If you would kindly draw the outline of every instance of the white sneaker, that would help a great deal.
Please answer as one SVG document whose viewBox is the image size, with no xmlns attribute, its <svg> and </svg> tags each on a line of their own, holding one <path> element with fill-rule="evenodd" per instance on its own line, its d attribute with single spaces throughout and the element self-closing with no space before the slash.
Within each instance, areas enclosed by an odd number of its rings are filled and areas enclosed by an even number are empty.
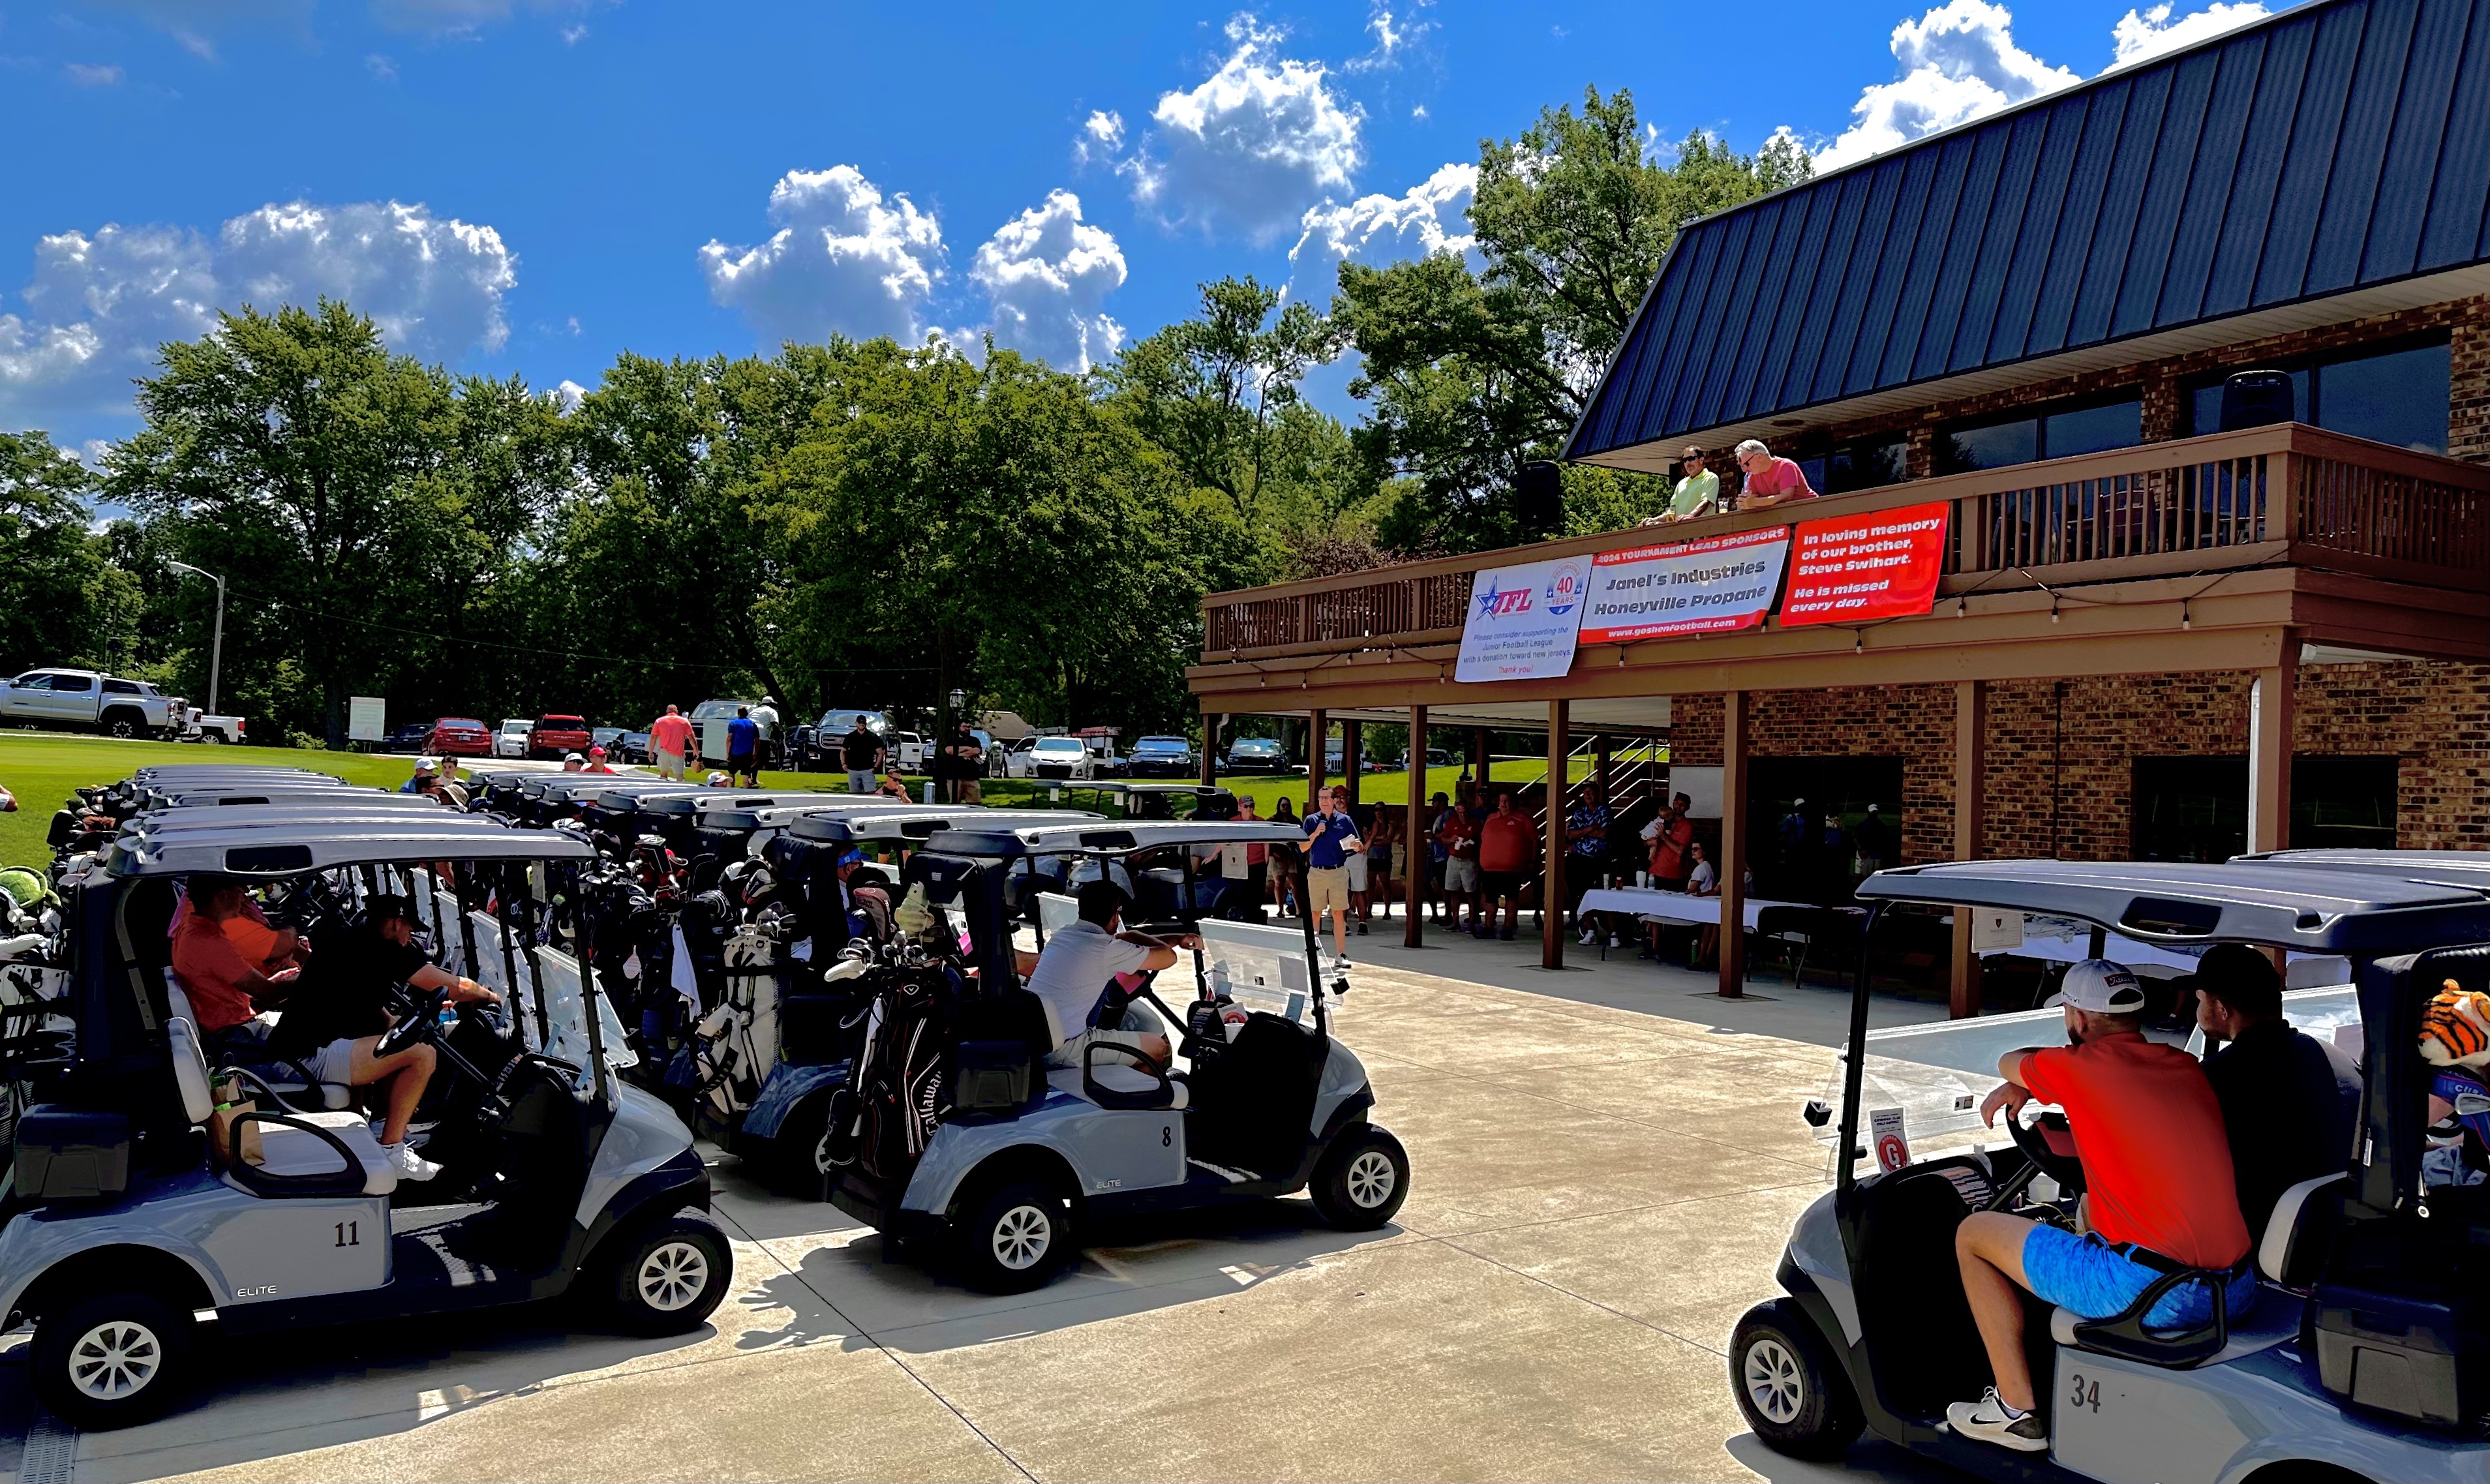
<svg viewBox="0 0 2490 1484">
<path fill-rule="evenodd" d="M 2023 1452 L 2046 1452 L 2050 1442 L 2037 1412 L 2014 1412 L 2004 1404 L 1994 1386 L 1986 1388 L 1980 1403 L 1958 1402 L 1948 1406 L 1948 1422 L 1955 1433 Z"/>
<path fill-rule="evenodd" d="M 1586 927 L 1581 929 L 1578 938 L 1579 946 L 1593 946 L 1595 941 L 1595 933 L 1593 929 Z"/>
<path fill-rule="evenodd" d="M 1621 945 L 1620 937 L 1613 933 L 1608 936 L 1607 943 L 1607 947 L 1612 950 L 1619 948 Z"/>
<path fill-rule="evenodd" d="M 391 1163 L 402 1178 L 415 1182 L 426 1181 L 440 1175 L 443 1167 L 421 1157 L 411 1148 L 402 1143 L 384 1147 Z"/>
</svg>

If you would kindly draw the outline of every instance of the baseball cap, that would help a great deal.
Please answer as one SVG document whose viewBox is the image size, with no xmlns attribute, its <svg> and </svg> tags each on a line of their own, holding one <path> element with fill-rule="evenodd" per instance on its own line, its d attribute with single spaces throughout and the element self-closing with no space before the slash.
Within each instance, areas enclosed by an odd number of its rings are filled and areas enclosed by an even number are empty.
<svg viewBox="0 0 2490 1484">
<path fill-rule="evenodd" d="M 414 902 L 410 897 L 398 894 L 376 894 L 365 899 L 364 908 L 368 919 L 373 922 L 389 919 L 403 920 L 412 923 L 420 923 L 421 919 Z"/>
<path fill-rule="evenodd" d="M 2135 975 L 2124 966 L 2104 959 L 2087 959 L 2069 968 L 2061 984 L 2064 1004 L 2095 1013 L 2130 1014 L 2143 1010 L 2146 1001 Z"/>
<path fill-rule="evenodd" d="M 432 758 L 420 758 L 415 763 L 413 772 L 418 775 L 437 775 L 440 771 L 440 765 Z"/>
</svg>

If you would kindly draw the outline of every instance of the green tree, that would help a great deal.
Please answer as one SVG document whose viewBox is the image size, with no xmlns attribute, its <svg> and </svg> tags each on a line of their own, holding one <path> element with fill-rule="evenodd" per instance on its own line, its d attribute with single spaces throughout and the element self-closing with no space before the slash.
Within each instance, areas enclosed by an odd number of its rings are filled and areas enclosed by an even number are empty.
<svg viewBox="0 0 2490 1484">
<path fill-rule="evenodd" d="M 317 308 L 226 314 L 203 339 L 163 346 L 159 374 L 140 383 L 136 404 L 147 425 L 106 456 L 105 492 L 149 521 L 159 552 L 226 576 L 226 694 L 287 731 L 307 731 L 342 744 L 347 695 L 389 690 L 411 676 L 456 676 L 474 661 L 459 646 L 466 616 L 507 573 L 559 462 L 551 448 L 560 421 L 518 383 L 455 382 L 443 370 L 387 351 L 372 322 L 326 300 Z M 207 653 L 207 608 L 194 594 L 183 638 L 193 660 Z"/>
<path fill-rule="evenodd" d="M 1698 131 L 1664 159 L 1655 156 L 1626 89 L 1605 97 L 1591 87 L 1578 115 L 1566 106 L 1548 109 L 1516 140 L 1482 140 L 1479 185 L 1469 213 L 1482 269 L 1443 255 L 1378 268 L 1345 263 L 1331 311 L 1364 360 L 1352 392 L 1372 404 L 1363 435 L 1389 465 L 1415 478 L 1414 497 L 1401 502 L 1385 536 L 1403 546 L 1433 538 L 1454 549 L 1475 549 L 1523 537 L 1507 496 L 1524 461 L 1552 456 L 1581 413 L 1678 232 L 1694 218 L 1809 177 L 1807 157 L 1781 137 L 1744 157 Z M 1617 508 L 1620 494 L 1604 480 L 1595 491 L 1569 478 L 1567 493 Z M 1623 508 L 1640 509 L 1650 495 L 1624 495 Z"/>
<path fill-rule="evenodd" d="M 136 581 L 111 563 L 111 541 L 90 530 L 91 513 L 85 496 L 95 483 L 89 471 L 74 457 L 53 446 L 45 432 L 32 430 L 15 434 L 0 432 L 0 676 L 45 663 L 129 669 L 141 595 Z"/>
</svg>

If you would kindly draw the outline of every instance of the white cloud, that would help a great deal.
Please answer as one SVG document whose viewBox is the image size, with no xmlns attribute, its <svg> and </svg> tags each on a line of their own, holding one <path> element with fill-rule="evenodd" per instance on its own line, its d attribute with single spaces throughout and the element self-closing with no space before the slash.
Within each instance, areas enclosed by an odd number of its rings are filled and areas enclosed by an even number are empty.
<svg viewBox="0 0 2490 1484">
<path fill-rule="evenodd" d="M 390 30 L 434 37 L 471 35 L 487 25 L 508 20 L 517 10 L 576 13 L 587 10 L 592 0 L 370 0 L 369 8 L 374 20 Z M 564 27 L 562 37 L 567 43 L 573 43 L 587 32 L 584 26 Z"/>
<path fill-rule="evenodd" d="M 2113 26 L 2114 56 L 2112 70 L 2192 44 L 2269 15 L 2267 8 L 2256 0 L 2234 3 L 2217 0 L 2206 9 L 2172 19 L 2173 5 L 2165 3 L 2128 12 Z"/>
<path fill-rule="evenodd" d="M 902 193 L 886 199 L 854 166 L 840 164 L 823 172 L 790 171 L 772 189 L 767 216 L 781 229 L 757 247 L 732 247 L 712 239 L 698 254 L 713 302 L 739 310 L 759 340 L 819 342 L 835 334 L 861 339 L 886 335 L 913 345 L 922 335 L 921 312 L 943 270 L 946 255 L 938 220 Z"/>
<path fill-rule="evenodd" d="M 550 395 L 564 414 L 575 411 L 581 404 L 589 390 L 573 380 L 565 378 L 558 383 Z"/>
<path fill-rule="evenodd" d="M 1123 149 L 1126 134 L 1124 122 L 1119 112 L 1094 109 L 1083 127 L 1082 135 L 1075 143 L 1074 153 L 1076 163 L 1086 166 L 1094 163 L 1114 164 L 1115 156 Z"/>
<path fill-rule="evenodd" d="M 1375 50 L 1348 61 L 1345 69 L 1353 73 L 1390 70 L 1398 66 L 1403 54 L 1434 28 L 1434 23 L 1413 19 L 1414 12 L 1425 9 L 1432 0 L 1415 0 L 1398 15 L 1385 0 L 1371 0 L 1369 20 L 1365 29 L 1375 41 Z"/>
<path fill-rule="evenodd" d="M 1192 90 L 1164 93 L 1153 110 L 1152 145 L 1121 166 L 1133 176 L 1135 199 L 1170 224 L 1192 223 L 1206 229 L 1232 228 L 1259 242 L 1268 242 L 1293 224 L 1304 208 L 1327 194 L 1347 191 L 1362 161 L 1362 108 L 1334 95 L 1321 65 L 1274 55 L 1284 33 L 1261 28 L 1251 15 L 1239 15 L 1226 28 L 1234 49 L 1211 76 Z"/>
<path fill-rule="evenodd" d="M 379 53 L 370 53 L 364 59 L 365 67 L 376 79 L 387 82 L 396 82 L 399 75 L 395 65 L 390 57 Z"/>
<path fill-rule="evenodd" d="M 71 81 L 82 86 L 111 86 L 120 83 L 124 77 L 123 69 L 118 66 L 70 63 L 65 65 L 65 71 Z"/>
<path fill-rule="evenodd" d="M 1474 251 L 1475 238 L 1469 233 L 1466 213 L 1476 188 L 1478 169 L 1474 163 L 1455 162 L 1442 165 L 1426 180 L 1399 196 L 1370 194 L 1344 205 L 1329 200 L 1302 214 L 1300 239 L 1290 250 L 1290 295 L 1320 306 L 1327 303 L 1336 285 L 1338 266 L 1346 260 L 1375 265 L 1435 254 L 1466 255 Z"/>
<path fill-rule="evenodd" d="M 562 41 L 567 45 L 574 45 L 589 34 L 589 27 L 584 24 L 572 24 L 561 28 L 559 34 Z"/>
<path fill-rule="evenodd" d="M 1903 21 L 1892 32 L 1891 48 L 1901 72 L 1896 80 L 1868 87 L 1853 107 L 1854 125 L 1813 158 L 1819 171 L 1837 168 L 2080 80 L 2070 69 L 2050 66 L 2016 45 L 2011 34 L 2012 12 L 1990 0 L 1952 0 L 1912 21 Z"/>
<path fill-rule="evenodd" d="M 38 240 L 34 277 L 22 293 L 27 314 L 0 314 L 0 425 L 127 411 L 131 378 L 148 373 L 161 341 L 198 337 L 214 327 L 216 311 L 249 305 L 265 311 L 333 297 L 373 319 L 391 347 L 430 360 L 450 360 L 473 348 L 498 349 L 507 337 L 502 301 L 516 282 L 516 258 L 493 228 L 434 216 L 426 206 L 386 202 L 324 206 L 299 202 L 268 205 L 226 221 L 213 238 L 179 226 L 108 224 L 90 234 L 73 230 Z"/>
<path fill-rule="evenodd" d="M 1004 225 L 978 249 L 968 276 L 987 291 L 993 309 L 991 332 L 997 344 L 1043 360 L 1059 370 L 1081 372 L 1115 354 L 1124 339 L 1123 328 L 1104 312 L 1104 299 L 1126 280 L 1128 268 L 1114 235 L 1082 219 L 1082 203 L 1074 193 L 1058 189 Z"/>
</svg>

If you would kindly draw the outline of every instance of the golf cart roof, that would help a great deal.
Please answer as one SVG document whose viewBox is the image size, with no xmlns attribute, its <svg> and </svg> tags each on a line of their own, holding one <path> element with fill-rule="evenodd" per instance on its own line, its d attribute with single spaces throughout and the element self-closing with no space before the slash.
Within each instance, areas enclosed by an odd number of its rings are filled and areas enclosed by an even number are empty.
<svg viewBox="0 0 2490 1484">
<path fill-rule="evenodd" d="M 867 802 L 873 796 L 796 791 L 736 791 L 705 786 L 694 792 L 659 796 L 643 800 L 647 813 L 674 815 L 707 815 L 719 810 L 760 810 L 775 808 L 801 809 L 854 806 Z"/>
<path fill-rule="evenodd" d="M 1165 848 L 1196 848 L 1231 843 L 1273 845 L 1301 845 L 1305 834 L 1296 827 L 1253 821 L 1227 822 L 1101 821 L 1087 824 L 1045 825 L 987 832 L 955 828 L 941 846 L 945 855 L 1001 858 L 1055 855 L 1126 855 Z"/>
<path fill-rule="evenodd" d="M 342 776 L 307 769 L 286 766 L 246 764 L 205 763 L 201 764 L 163 765 L 136 770 L 130 777 L 135 782 L 188 781 L 216 777 L 261 778 L 267 779 L 287 778 L 309 782 L 343 784 Z"/>
<path fill-rule="evenodd" d="M 1164 781 L 1137 781 L 1101 780 L 1093 782 L 1085 781 L 1080 785 L 1084 791 L 1095 790 L 1103 793 L 1136 795 L 1186 795 L 1201 797 L 1232 792 L 1224 785 L 1207 785 Z"/>
<path fill-rule="evenodd" d="M 159 837 L 129 837 L 116 841 L 107 868 L 115 877 L 154 877 L 215 871 L 243 876 L 279 876 L 357 864 L 461 859 L 562 860 L 593 858 L 589 843 L 565 831 L 483 828 L 457 823 L 445 813 L 440 821 L 399 828 L 384 825 L 306 822 L 291 829 L 198 830 Z"/>
<path fill-rule="evenodd" d="M 2233 864 L 2264 864 L 2298 869 L 2316 868 L 2385 875 L 2411 882 L 2459 887 L 2490 895 L 2490 851 L 2435 851 L 2316 848 L 2280 851 L 2234 858 Z"/>
<path fill-rule="evenodd" d="M 300 787 L 289 785 L 269 786 L 222 786 L 153 790 L 140 803 L 149 812 L 212 807 L 238 807 L 287 802 L 340 802 L 346 800 L 378 808 L 443 811 L 439 800 L 420 795 L 401 795 L 379 789 Z"/>
<path fill-rule="evenodd" d="M 838 810 L 808 814 L 791 823 L 788 833 L 798 839 L 834 843 L 903 840 L 922 841 L 938 833 L 959 830 L 988 833 L 1049 824 L 1103 820 L 1103 816 L 1086 811 L 1049 810 L 1013 811 L 971 806 L 950 808 L 894 807 L 887 809 Z"/>
<path fill-rule="evenodd" d="M 435 802 L 429 815 L 391 805 L 373 806 L 359 798 L 333 801 L 290 798 L 279 801 L 232 807 L 174 809 L 135 816 L 123 826 L 122 833 L 150 836 L 190 830 L 333 824 L 372 824 L 400 829 L 419 822 L 428 829 L 434 822 L 487 828 L 503 828 L 488 817 L 446 808 Z"/>
<path fill-rule="evenodd" d="M 2277 864 L 1987 860 L 1881 870 L 1861 883 L 1856 893 L 1863 899 L 1958 904 L 2075 917 L 2155 945 L 2235 941 L 2278 946 L 2308 952 L 2377 954 L 2490 941 L 2490 903 L 2476 890 L 2396 879 L 2392 875 Z"/>
</svg>

